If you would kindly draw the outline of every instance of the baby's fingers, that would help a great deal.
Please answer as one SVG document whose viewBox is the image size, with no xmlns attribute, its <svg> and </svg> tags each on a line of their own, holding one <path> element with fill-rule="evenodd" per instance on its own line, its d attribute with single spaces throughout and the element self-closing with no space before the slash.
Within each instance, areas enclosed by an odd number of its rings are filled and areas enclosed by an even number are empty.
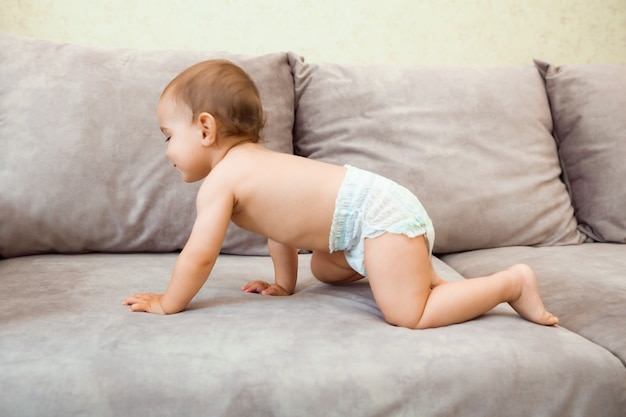
<svg viewBox="0 0 626 417">
<path fill-rule="evenodd" d="M 149 293 L 145 294 L 136 294 L 128 298 L 122 303 L 130 306 L 130 311 L 135 312 L 148 312 L 160 314 L 164 314 L 164 313 L 160 305 L 160 295 L 156 294 Z"/>
<path fill-rule="evenodd" d="M 285 296 L 289 295 L 286 290 L 283 289 L 283 288 L 276 284 L 269 286 L 268 288 L 261 292 L 262 295 L 279 296 Z"/>
<path fill-rule="evenodd" d="M 131 296 L 124 300 L 123 304 L 126 305 L 132 305 L 141 302 L 146 302 L 148 299 L 149 294 L 135 294 Z"/>
<path fill-rule="evenodd" d="M 243 286 L 242 289 L 243 291 L 251 293 L 251 292 L 260 293 L 267 289 L 270 285 L 268 283 L 263 281 L 258 280 L 256 281 L 252 281 Z"/>
<path fill-rule="evenodd" d="M 271 286 L 261 292 L 262 295 L 279 295 L 278 291 L 273 287 Z"/>
<path fill-rule="evenodd" d="M 149 304 L 147 303 L 134 303 L 130 304 L 130 311 L 135 312 L 148 312 L 149 310 Z"/>
</svg>

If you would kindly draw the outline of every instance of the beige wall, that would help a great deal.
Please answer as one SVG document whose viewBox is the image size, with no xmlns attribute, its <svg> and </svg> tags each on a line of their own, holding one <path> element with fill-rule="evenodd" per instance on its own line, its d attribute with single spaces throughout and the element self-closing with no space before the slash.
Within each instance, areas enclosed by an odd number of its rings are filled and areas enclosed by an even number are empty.
<svg viewBox="0 0 626 417">
<path fill-rule="evenodd" d="M 151 49 L 172 48 L 219 50 L 249 54 L 291 50 L 313 61 L 333 61 L 350 63 L 382 62 L 440 64 L 529 64 L 535 56 L 558 64 L 614 62 L 626 63 L 626 0 L 261 0 L 0 0 L 0 31 L 40 38 L 95 46 Z"/>
</svg>

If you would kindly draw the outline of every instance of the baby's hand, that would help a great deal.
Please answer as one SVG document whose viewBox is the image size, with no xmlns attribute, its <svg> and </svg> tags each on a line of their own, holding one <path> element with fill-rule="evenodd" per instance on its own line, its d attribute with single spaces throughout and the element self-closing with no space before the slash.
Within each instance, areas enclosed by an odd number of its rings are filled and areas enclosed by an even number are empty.
<svg viewBox="0 0 626 417">
<path fill-rule="evenodd" d="M 163 295 L 161 294 L 146 293 L 142 294 L 136 294 L 132 296 L 127 298 L 123 303 L 125 305 L 130 305 L 130 311 L 137 312 L 146 312 L 160 314 L 165 314 L 160 302 Z"/>
<path fill-rule="evenodd" d="M 264 281 L 256 280 L 248 283 L 242 287 L 242 290 L 249 293 L 258 293 L 263 295 L 286 296 L 290 295 L 286 290 L 277 284 L 270 284 Z"/>
</svg>

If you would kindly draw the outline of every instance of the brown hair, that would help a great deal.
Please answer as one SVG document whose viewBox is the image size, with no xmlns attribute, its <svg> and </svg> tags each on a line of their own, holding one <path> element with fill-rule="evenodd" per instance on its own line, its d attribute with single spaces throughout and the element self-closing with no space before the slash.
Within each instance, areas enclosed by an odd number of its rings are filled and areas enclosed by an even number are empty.
<svg viewBox="0 0 626 417">
<path fill-rule="evenodd" d="M 243 136 L 254 142 L 258 142 L 265 123 L 264 115 L 258 90 L 253 81 L 245 71 L 231 62 L 224 60 L 209 60 L 194 65 L 185 70 L 173 79 L 163 91 L 162 97 L 168 93 L 176 100 L 180 100 L 191 109 L 193 121 L 203 112 L 209 113 L 216 119 L 218 137 Z"/>
</svg>

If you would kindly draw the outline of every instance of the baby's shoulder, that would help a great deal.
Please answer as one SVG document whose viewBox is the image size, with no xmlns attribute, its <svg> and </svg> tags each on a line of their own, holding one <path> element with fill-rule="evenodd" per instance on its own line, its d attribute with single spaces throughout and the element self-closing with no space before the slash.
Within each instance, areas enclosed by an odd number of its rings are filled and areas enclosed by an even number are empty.
<svg viewBox="0 0 626 417">
<path fill-rule="evenodd" d="M 235 185 L 238 181 L 232 177 L 237 172 L 233 170 L 229 170 L 227 166 L 222 164 L 219 164 L 204 178 L 198 190 L 197 197 L 198 200 L 205 199 L 213 199 L 233 194 Z"/>
</svg>

